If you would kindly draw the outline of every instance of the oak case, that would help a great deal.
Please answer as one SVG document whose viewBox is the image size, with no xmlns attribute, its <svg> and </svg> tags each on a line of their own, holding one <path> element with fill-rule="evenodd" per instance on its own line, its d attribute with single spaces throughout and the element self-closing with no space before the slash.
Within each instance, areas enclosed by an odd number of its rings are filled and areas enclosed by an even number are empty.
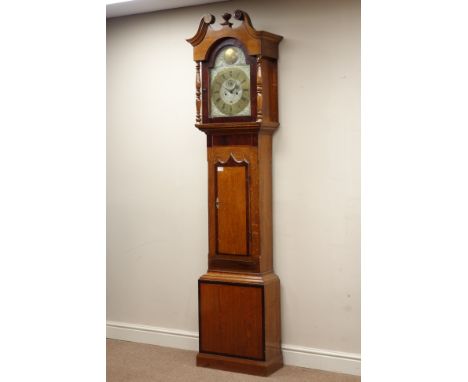
<svg viewBox="0 0 468 382">
<path fill-rule="evenodd" d="M 202 18 L 197 33 L 188 42 L 192 45 L 196 64 L 196 127 L 207 134 L 209 230 L 208 272 L 199 279 L 199 322 L 200 342 L 196 365 L 267 376 L 282 366 L 280 307 L 280 282 L 273 270 L 272 235 L 272 173 L 271 169 L 272 135 L 278 127 L 278 108 L 277 71 L 278 45 L 282 37 L 271 33 L 255 30 L 247 13 L 237 9 L 233 17 L 241 23 L 234 28 L 229 12 L 223 15 L 224 21 L 218 29 L 213 28 L 214 16 L 209 15 Z M 213 118 L 209 112 L 211 102 L 210 85 L 210 71 L 219 52 L 229 45 L 242 50 L 250 68 L 249 115 L 227 115 Z"/>
</svg>

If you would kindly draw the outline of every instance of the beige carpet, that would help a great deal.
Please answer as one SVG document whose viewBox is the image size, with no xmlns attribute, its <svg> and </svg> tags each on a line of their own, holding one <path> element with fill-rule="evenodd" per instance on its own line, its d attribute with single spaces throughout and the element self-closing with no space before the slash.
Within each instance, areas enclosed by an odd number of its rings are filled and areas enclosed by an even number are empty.
<svg viewBox="0 0 468 382">
<path fill-rule="evenodd" d="M 162 347 L 158 346 L 107 339 L 107 382 L 190 382 L 194 381 L 213 382 L 243 382 L 268 381 L 299 382 L 305 381 L 318 382 L 360 382 L 360 377 L 289 366 L 284 367 L 267 378 L 196 367 L 195 362 L 196 352 Z"/>
</svg>

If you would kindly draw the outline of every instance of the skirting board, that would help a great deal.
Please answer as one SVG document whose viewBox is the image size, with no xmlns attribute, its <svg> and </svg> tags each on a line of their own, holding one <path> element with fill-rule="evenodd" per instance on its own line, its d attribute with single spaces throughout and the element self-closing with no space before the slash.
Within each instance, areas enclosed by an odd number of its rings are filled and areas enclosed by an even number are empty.
<svg viewBox="0 0 468 382">
<path fill-rule="evenodd" d="M 198 333 L 174 329 L 163 328 L 145 325 L 133 324 L 121 322 L 107 321 L 107 338 L 135 342 L 150 344 L 187 350 L 198 351 Z M 361 363 L 361 359 L 360 354 L 339 352 L 292 345 L 282 344 L 284 363 L 288 365 L 316 369 L 354 375 L 360 375 Z"/>
</svg>

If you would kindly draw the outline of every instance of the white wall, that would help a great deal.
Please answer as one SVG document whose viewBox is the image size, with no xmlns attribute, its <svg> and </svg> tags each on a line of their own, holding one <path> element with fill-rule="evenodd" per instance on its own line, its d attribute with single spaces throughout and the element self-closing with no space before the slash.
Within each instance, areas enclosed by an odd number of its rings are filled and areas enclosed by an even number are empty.
<svg viewBox="0 0 468 382">
<path fill-rule="evenodd" d="M 210 12 L 218 17 L 225 11 L 240 8 L 249 13 L 256 28 L 285 36 L 280 45 L 279 76 L 280 128 L 274 137 L 273 167 L 274 250 L 275 270 L 282 282 L 283 344 L 352 353 L 360 353 L 360 76 L 360 1 L 341 0 L 299 1 L 260 1 L 236 1 L 112 19 L 108 20 L 107 72 L 108 133 L 107 137 L 108 201 L 107 320 L 196 332 L 198 328 L 197 305 L 197 278 L 206 271 L 208 250 L 206 136 L 194 127 L 195 112 L 194 65 L 192 58 L 192 48 L 185 40 L 196 32 L 201 15 Z"/>
</svg>

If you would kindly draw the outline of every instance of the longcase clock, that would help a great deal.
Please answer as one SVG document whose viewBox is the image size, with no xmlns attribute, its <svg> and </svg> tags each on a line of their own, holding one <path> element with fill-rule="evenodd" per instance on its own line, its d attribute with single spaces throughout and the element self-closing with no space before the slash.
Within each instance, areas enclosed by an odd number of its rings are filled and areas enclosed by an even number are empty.
<svg viewBox="0 0 468 382">
<path fill-rule="evenodd" d="M 231 22 L 232 14 L 226 13 L 220 26 L 212 28 L 216 18 L 212 15 L 203 16 L 195 36 L 187 40 L 192 45 L 196 69 L 196 127 L 207 135 L 209 235 L 208 271 L 199 280 L 199 351 L 196 365 L 259 375 L 268 375 L 282 367 L 280 308 L 280 282 L 273 270 L 272 235 L 272 172 L 271 168 L 272 136 L 278 127 L 277 64 L 279 43 L 283 37 L 271 33 L 255 30 L 247 13 L 237 9 Z"/>
</svg>

